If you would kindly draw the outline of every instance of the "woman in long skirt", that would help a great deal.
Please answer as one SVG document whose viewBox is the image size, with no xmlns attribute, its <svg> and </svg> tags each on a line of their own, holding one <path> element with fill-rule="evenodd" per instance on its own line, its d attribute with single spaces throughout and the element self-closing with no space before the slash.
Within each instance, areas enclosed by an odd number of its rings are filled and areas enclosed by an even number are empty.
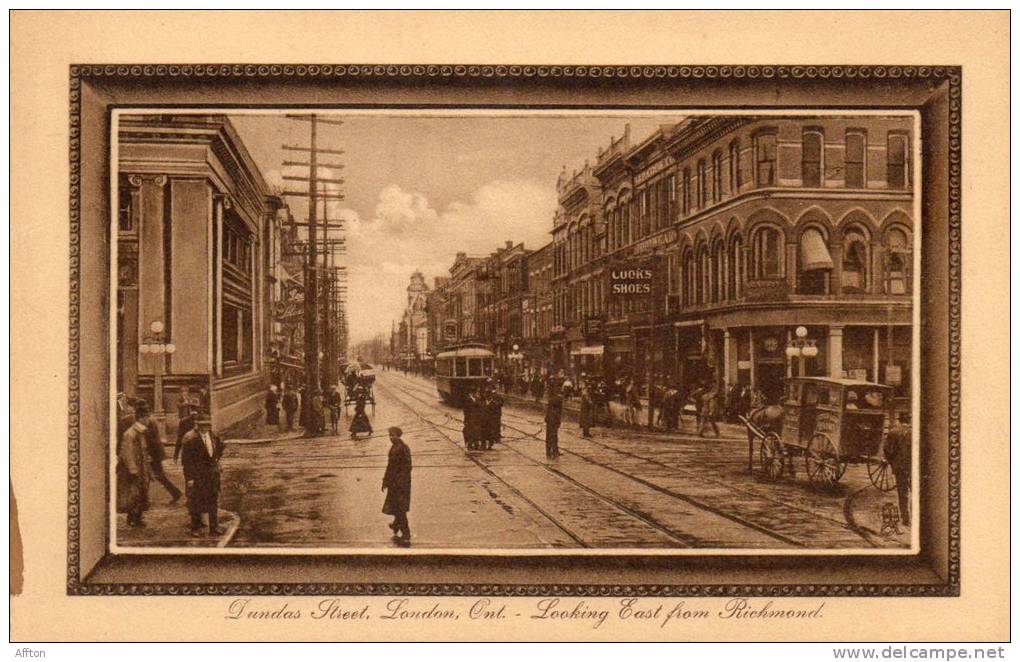
<svg viewBox="0 0 1020 662">
<path fill-rule="evenodd" d="M 356 395 L 355 408 L 355 412 L 349 428 L 352 438 L 355 438 L 357 434 L 364 432 L 370 434 L 372 433 L 372 426 L 365 412 L 366 406 L 366 399 L 364 394 L 360 392 Z"/>
</svg>

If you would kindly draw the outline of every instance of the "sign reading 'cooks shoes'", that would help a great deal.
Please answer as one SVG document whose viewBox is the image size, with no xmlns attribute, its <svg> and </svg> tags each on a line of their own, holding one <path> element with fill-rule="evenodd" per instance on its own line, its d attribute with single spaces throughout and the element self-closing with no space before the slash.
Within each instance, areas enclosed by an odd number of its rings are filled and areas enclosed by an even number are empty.
<svg viewBox="0 0 1020 662">
<path fill-rule="evenodd" d="M 638 297 L 647 296 L 653 294 L 654 272 L 652 263 L 648 261 L 625 263 L 614 266 L 609 270 L 609 293 L 615 297 Z"/>
</svg>

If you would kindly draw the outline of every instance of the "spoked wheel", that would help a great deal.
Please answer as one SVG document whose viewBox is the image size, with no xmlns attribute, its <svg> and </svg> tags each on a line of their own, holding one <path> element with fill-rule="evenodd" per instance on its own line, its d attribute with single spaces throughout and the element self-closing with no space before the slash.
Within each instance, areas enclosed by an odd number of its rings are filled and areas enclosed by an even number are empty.
<svg viewBox="0 0 1020 662">
<path fill-rule="evenodd" d="M 786 461 L 781 442 L 776 433 L 769 433 L 761 440 L 760 451 L 760 463 L 762 470 L 767 478 L 771 481 L 776 482 L 782 477 Z"/>
<path fill-rule="evenodd" d="M 896 478 L 889 463 L 882 459 L 877 459 L 869 458 L 867 461 L 867 469 L 870 480 L 875 487 L 883 492 L 887 492 L 896 488 Z"/>
<path fill-rule="evenodd" d="M 839 460 L 837 450 L 829 437 L 819 432 L 810 439 L 805 457 L 808 476 L 811 486 L 817 489 L 830 489 L 839 481 L 846 469 L 846 463 Z"/>
</svg>

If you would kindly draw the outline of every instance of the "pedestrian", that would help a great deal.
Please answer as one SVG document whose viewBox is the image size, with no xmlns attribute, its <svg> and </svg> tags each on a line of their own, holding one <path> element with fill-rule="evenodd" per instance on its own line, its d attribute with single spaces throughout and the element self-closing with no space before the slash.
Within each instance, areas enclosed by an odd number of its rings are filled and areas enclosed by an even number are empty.
<svg viewBox="0 0 1020 662">
<path fill-rule="evenodd" d="M 391 443 L 386 470 L 382 482 L 382 490 L 387 493 L 384 502 L 382 512 L 395 518 L 389 526 L 394 533 L 394 539 L 400 544 L 406 545 L 410 542 L 411 534 L 407 517 L 410 507 L 412 459 L 410 450 L 402 439 L 402 430 L 398 427 L 389 427 L 388 432 Z"/>
<path fill-rule="evenodd" d="M 468 450 L 476 450 L 479 446 L 481 435 L 482 403 L 480 393 L 471 389 L 464 396 L 462 404 L 463 416 L 463 434 L 465 445 Z"/>
<path fill-rule="evenodd" d="M 582 432 L 582 438 L 591 438 L 590 429 L 594 424 L 594 404 L 590 390 L 588 385 L 581 386 L 580 401 L 579 426 Z"/>
<path fill-rule="evenodd" d="M 355 413 L 350 424 L 349 429 L 352 439 L 356 438 L 357 434 L 364 432 L 371 435 L 373 431 L 371 424 L 366 413 L 366 396 L 363 389 L 360 386 L 355 389 L 354 395 L 355 401 Z"/>
<path fill-rule="evenodd" d="M 485 403 L 485 420 L 486 424 L 484 437 L 486 448 L 490 449 L 501 439 L 501 420 L 504 401 L 502 397 L 494 391 L 490 391 L 487 395 Z"/>
<path fill-rule="evenodd" d="M 143 513 L 148 509 L 149 504 L 148 493 L 151 465 L 147 458 L 146 439 L 146 432 L 150 418 L 150 414 L 147 404 L 142 401 L 136 401 L 134 408 L 134 421 L 125 431 L 118 450 L 117 480 L 117 511 L 127 513 L 127 524 L 132 527 L 144 527 Z"/>
<path fill-rule="evenodd" d="M 637 385 L 632 378 L 629 382 L 625 395 L 626 399 L 628 423 L 633 426 L 638 426 L 640 413 L 642 406 Z"/>
<path fill-rule="evenodd" d="M 150 417 L 146 427 L 145 436 L 147 453 L 150 464 L 151 476 L 163 486 L 171 497 L 170 505 L 176 504 L 182 495 L 182 491 L 170 481 L 163 468 L 162 463 L 166 457 L 161 430 L 154 420 Z"/>
<path fill-rule="evenodd" d="M 116 439 L 116 450 L 119 456 L 120 447 L 124 434 L 131 426 L 136 421 L 135 417 L 134 400 L 122 392 L 117 393 L 117 427 L 115 441 Z"/>
<path fill-rule="evenodd" d="M 207 515 L 209 534 L 220 535 L 224 533 L 218 522 L 218 502 L 220 491 L 220 470 L 219 463 L 224 450 L 224 445 L 219 436 L 211 431 L 211 419 L 206 415 L 196 416 L 195 427 L 184 437 L 181 459 L 185 479 L 190 519 L 190 535 L 197 538 L 201 536 L 202 516 Z"/>
<path fill-rule="evenodd" d="M 900 519 L 905 526 L 910 526 L 911 518 L 910 502 L 912 458 L 911 453 L 912 437 L 910 427 L 896 421 L 890 428 L 883 448 L 885 457 L 895 477 L 899 508 Z"/>
<path fill-rule="evenodd" d="M 328 400 L 328 406 L 330 414 L 331 429 L 335 436 L 338 432 L 338 427 L 341 414 L 342 398 L 336 385 L 331 388 Z"/>
<path fill-rule="evenodd" d="M 718 405 L 717 401 L 718 391 L 718 383 L 713 381 L 706 384 L 699 395 L 698 418 L 698 436 L 702 438 L 705 429 L 707 425 L 711 425 L 718 439 L 720 435 L 716 420 L 718 416 Z"/>
<path fill-rule="evenodd" d="M 285 415 L 286 423 L 286 430 L 289 431 L 293 430 L 294 417 L 298 407 L 298 402 L 297 395 L 293 389 L 288 389 L 284 388 L 282 399 L 282 404 Z"/>
<path fill-rule="evenodd" d="M 312 399 L 312 411 L 311 416 L 312 428 L 316 436 L 323 434 L 325 431 L 325 401 L 321 390 L 316 390 Z"/>
<path fill-rule="evenodd" d="M 279 399 L 276 385 L 270 384 L 266 393 L 264 404 L 266 415 L 266 425 L 277 426 L 279 423 L 279 415 L 278 413 Z"/>
<path fill-rule="evenodd" d="M 558 446 L 558 432 L 562 418 L 562 411 L 563 401 L 558 392 L 554 390 L 550 393 L 547 404 L 545 414 L 546 436 L 546 453 L 547 459 L 554 459 L 560 456 L 560 452 Z"/>
<path fill-rule="evenodd" d="M 537 371 L 532 375 L 531 384 L 531 391 L 535 401 L 539 403 L 544 391 L 544 383 L 541 375 Z"/>
</svg>

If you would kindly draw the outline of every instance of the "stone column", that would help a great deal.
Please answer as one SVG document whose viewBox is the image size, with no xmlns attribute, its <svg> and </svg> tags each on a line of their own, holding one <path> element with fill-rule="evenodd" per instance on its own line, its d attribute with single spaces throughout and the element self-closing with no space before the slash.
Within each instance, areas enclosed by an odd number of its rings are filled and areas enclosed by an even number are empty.
<svg viewBox="0 0 1020 662">
<path fill-rule="evenodd" d="M 843 325 L 834 325 L 829 327 L 829 344 L 828 348 L 829 366 L 829 376 L 835 378 L 839 378 L 843 376 Z"/>
</svg>

